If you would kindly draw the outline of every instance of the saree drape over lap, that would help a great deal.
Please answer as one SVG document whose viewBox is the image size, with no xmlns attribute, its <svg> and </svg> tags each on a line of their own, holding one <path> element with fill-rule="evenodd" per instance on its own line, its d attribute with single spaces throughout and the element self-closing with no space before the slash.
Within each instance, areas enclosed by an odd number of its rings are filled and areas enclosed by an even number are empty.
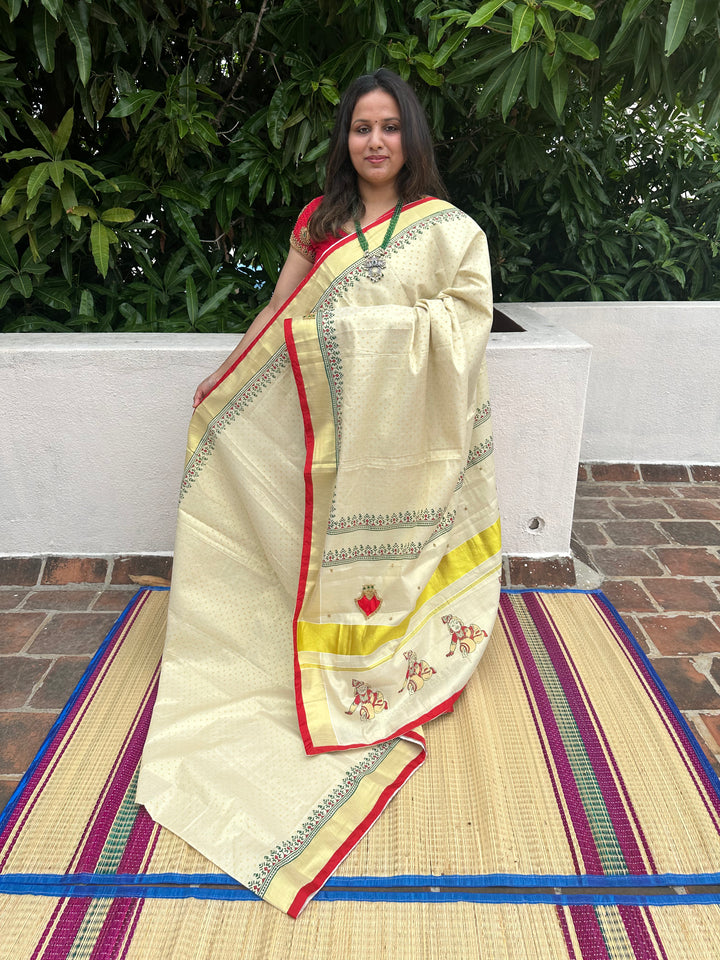
<svg viewBox="0 0 720 960">
<path fill-rule="evenodd" d="M 140 773 L 138 797 L 154 818 L 276 907 L 295 917 L 366 831 L 402 784 L 425 760 L 421 724 L 451 709 L 484 651 L 495 620 L 499 591 L 500 541 L 484 359 L 492 312 L 486 239 L 472 219 L 443 201 L 429 199 L 405 206 L 386 252 L 384 277 L 375 284 L 364 273 L 356 237 L 339 239 L 192 417 L 181 495 L 167 635 L 158 696 Z M 366 230 L 371 250 L 383 243 L 387 216 Z"/>
</svg>

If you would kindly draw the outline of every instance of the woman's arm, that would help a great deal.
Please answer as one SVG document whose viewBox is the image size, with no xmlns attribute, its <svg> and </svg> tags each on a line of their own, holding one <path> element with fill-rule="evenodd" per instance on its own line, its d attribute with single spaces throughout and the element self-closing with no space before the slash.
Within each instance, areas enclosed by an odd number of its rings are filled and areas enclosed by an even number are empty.
<svg viewBox="0 0 720 960">
<path fill-rule="evenodd" d="M 312 263 L 299 253 L 295 248 L 291 246 L 287 258 L 278 278 L 277 284 L 269 302 L 255 318 L 237 346 L 221 365 L 211 374 L 200 383 L 195 392 L 193 400 L 193 407 L 197 407 L 212 390 L 223 376 L 234 364 L 245 348 L 261 331 L 304 278 L 312 267 Z"/>
</svg>

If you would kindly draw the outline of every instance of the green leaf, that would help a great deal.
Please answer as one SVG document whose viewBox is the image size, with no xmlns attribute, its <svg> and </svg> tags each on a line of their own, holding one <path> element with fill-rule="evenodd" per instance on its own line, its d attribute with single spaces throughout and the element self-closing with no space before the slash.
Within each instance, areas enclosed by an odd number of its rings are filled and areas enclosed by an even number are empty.
<svg viewBox="0 0 720 960">
<path fill-rule="evenodd" d="M 551 79 L 551 84 L 553 96 L 553 103 L 558 117 L 562 119 L 562 116 L 568 92 L 568 73 L 567 68 L 563 65 L 554 73 Z"/>
<path fill-rule="evenodd" d="M 482 74 L 491 72 L 503 63 L 507 62 L 512 56 L 511 50 L 506 45 L 492 54 L 476 59 L 472 59 L 460 65 L 446 76 L 446 83 L 464 86 Z"/>
<path fill-rule="evenodd" d="M 385 35 L 387 28 L 387 15 L 385 9 L 385 0 L 375 0 L 375 25 L 377 33 L 381 36 Z"/>
<path fill-rule="evenodd" d="M 1 158 L 5 160 L 9 160 L 33 158 L 42 158 L 48 160 L 52 159 L 49 153 L 31 148 L 25 148 L 25 149 L 10 151 L 1 155 Z"/>
<path fill-rule="evenodd" d="M 128 208 L 114 207 L 101 212 L 101 220 L 106 223 L 128 223 L 135 219 L 136 215 L 134 211 Z"/>
<path fill-rule="evenodd" d="M 32 199 L 43 187 L 50 175 L 50 163 L 42 163 L 33 168 L 28 180 L 27 189 L 27 193 L 28 199 Z"/>
<path fill-rule="evenodd" d="M 66 212 L 79 204 L 73 187 L 69 179 L 65 177 L 59 190 L 63 207 Z"/>
<path fill-rule="evenodd" d="M 17 270 L 19 263 L 18 253 L 15 246 L 5 225 L 0 222 L 0 260 Z"/>
<path fill-rule="evenodd" d="M 42 0 L 42 5 L 56 21 L 59 18 L 64 4 L 64 0 Z"/>
<path fill-rule="evenodd" d="M 702 121 L 706 129 L 715 129 L 720 123 L 720 91 L 714 99 L 708 99 L 705 103 L 702 116 Z"/>
<path fill-rule="evenodd" d="M 387 50 L 391 58 L 395 60 L 407 60 L 408 54 L 403 44 L 396 42 L 391 42 L 388 46 Z"/>
<path fill-rule="evenodd" d="M 22 5 L 22 0 L 8 0 L 7 7 L 9 18 L 11 22 L 17 17 L 20 12 Z"/>
<path fill-rule="evenodd" d="M 479 116 L 483 116 L 490 111 L 500 91 L 506 83 L 512 69 L 515 58 L 512 58 L 510 62 L 504 63 L 495 70 L 484 84 L 476 105 L 477 112 Z"/>
<path fill-rule="evenodd" d="M 320 91 L 323 96 L 331 105 L 335 106 L 339 103 L 341 98 L 336 86 L 331 83 L 323 81 L 320 86 Z"/>
<path fill-rule="evenodd" d="M 542 61 L 543 59 L 543 50 L 541 44 L 534 44 L 530 49 L 530 57 L 527 76 L 527 90 L 528 100 L 532 109 L 536 109 L 540 101 L 540 95 L 543 79 Z"/>
<path fill-rule="evenodd" d="M 619 50 L 627 37 L 632 36 L 635 22 L 640 18 L 642 14 L 655 0 L 628 0 L 623 9 L 620 28 L 613 39 L 608 49 L 608 53 Z"/>
<path fill-rule="evenodd" d="M 469 34 L 469 30 L 465 29 L 458 32 L 453 36 L 446 40 L 435 53 L 433 57 L 433 64 L 436 69 L 441 68 L 460 46 Z"/>
<path fill-rule="evenodd" d="M 51 133 L 44 123 L 31 115 L 25 113 L 24 118 L 28 126 L 32 133 L 50 157 L 54 156 L 54 141 Z"/>
<path fill-rule="evenodd" d="M 551 17 L 547 10 L 543 7 L 541 7 L 536 13 L 537 19 L 543 31 L 551 44 L 554 44 L 556 35 L 555 28 Z"/>
<path fill-rule="evenodd" d="M 168 182 L 160 186 L 158 190 L 161 196 L 180 201 L 195 208 L 200 212 L 208 207 L 208 200 L 207 196 L 191 189 L 183 184 L 175 182 Z"/>
<path fill-rule="evenodd" d="M 530 50 L 526 47 L 522 52 L 514 58 L 511 70 L 506 83 L 502 98 L 502 112 L 503 120 L 505 120 L 511 108 L 515 104 L 526 78 L 530 60 L 529 56 Z"/>
<path fill-rule="evenodd" d="M 570 53 L 589 61 L 599 58 L 599 50 L 596 44 L 588 38 L 576 33 L 567 33 L 562 31 L 558 33 L 558 40 L 562 48 L 568 53 Z"/>
<path fill-rule="evenodd" d="M 60 260 L 63 276 L 66 282 L 71 286 L 73 282 L 72 263 L 72 258 L 70 250 L 70 242 L 66 239 L 60 250 Z"/>
<path fill-rule="evenodd" d="M 228 298 L 235 288 L 235 284 L 233 283 L 224 287 L 211 296 L 208 300 L 204 302 L 198 313 L 198 317 L 200 318 L 213 311 L 223 302 Z"/>
<path fill-rule="evenodd" d="M 665 34 L 665 56 L 669 58 L 682 42 L 695 10 L 695 0 L 672 0 L 669 11 Z"/>
<path fill-rule="evenodd" d="M 79 10 L 64 6 L 61 15 L 68 32 L 69 37 L 75 48 L 78 71 L 82 85 L 86 86 L 89 79 L 92 61 L 92 53 L 90 40 L 86 27 L 83 23 Z"/>
<path fill-rule="evenodd" d="M 248 201 L 252 204 L 261 189 L 268 172 L 268 162 L 265 158 L 254 161 L 251 165 L 249 171 L 249 184 Z"/>
<path fill-rule="evenodd" d="M 444 79 L 442 75 L 435 71 L 427 68 L 423 63 L 416 63 L 416 68 L 419 75 L 426 83 L 432 86 L 440 86 L 444 83 Z"/>
<path fill-rule="evenodd" d="M 31 298 L 33 291 L 32 277 L 25 273 L 21 273 L 10 280 L 10 285 L 26 299 Z"/>
<path fill-rule="evenodd" d="M 77 217 L 88 217 L 94 221 L 98 219 L 95 210 L 91 207 L 87 205 L 76 205 L 66 212 L 68 212 Z"/>
<path fill-rule="evenodd" d="M 98 272 L 105 278 L 109 267 L 109 253 L 110 243 L 117 239 L 114 233 L 98 221 L 92 224 L 90 238 L 91 250 Z"/>
<path fill-rule="evenodd" d="M 503 6 L 506 0 L 486 0 L 470 17 L 466 24 L 466 28 L 480 27 L 490 20 L 497 10 Z"/>
<path fill-rule="evenodd" d="M 551 55 L 546 53 L 543 57 L 542 63 L 543 71 L 548 80 L 552 80 L 553 77 L 560 68 L 565 65 L 566 59 L 564 52 L 560 48 L 556 48 L 555 52 Z"/>
<path fill-rule="evenodd" d="M 320 142 L 304 155 L 303 160 L 308 163 L 313 162 L 325 154 L 329 145 L 329 137 Z"/>
<path fill-rule="evenodd" d="M 110 13 L 106 10 L 98 3 L 94 2 L 90 7 L 90 16 L 104 23 L 112 25 L 116 25 L 117 22 Z M 142 16 L 138 13 L 134 13 L 135 16 Z M 120 6 L 127 9 L 122 3 Z"/>
<path fill-rule="evenodd" d="M 272 97 L 268 108 L 267 125 L 268 132 L 271 142 L 276 149 L 280 148 L 282 144 L 285 120 L 287 119 L 287 113 L 284 106 L 285 89 L 281 84 L 275 91 Z"/>
<path fill-rule="evenodd" d="M 180 75 L 179 94 L 180 100 L 188 116 L 190 116 L 197 101 L 197 91 L 194 72 L 188 63 L 183 70 Z"/>
<path fill-rule="evenodd" d="M 210 143 L 216 145 L 220 145 L 220 141 L 214 128 L 205 119 L 195 117 L 192 122 L 193 132 L 201 137 L 206 143 Z"/>
<path fill-rule="evenodd" d="M 535 22 L 535 14 L 532 8 L 522 3 L 518 3 L 513 11 L 512 24 L 511 49 L 514 53 L 531 38 Z"/>
<path fill-rule="evenodd" d="M 63 183 L 65 174 L 65 166 L 63 162 L 58 160 L 54 160 L 49 165 L 50 175 L 56 187 L 60 189 Z"/>
<path fill-rule="evenodd" d="M 120 118 L 132 115 L 144 106 L 146 106 L 151 109 L 162 95 L 161 91 L 145 90 L 138 92 L 123 96 L 115 106 L 108 112 L 107 116 L 113 118 Z"/>
<path fill-rule="evenodd" d="M 54 309 L 66 311 L 70 313 L 72 309 L 72 305 L 69 297 L 66 292 L 61 292 L 59 288 L 50 287 L 49 283 L 45 283 L 38 286 L 36 293 L 39 299 L 48 306 Z"/>
<path fill-rule="evenodd" d="M 562 12 L 568 12 L 588 20 L 595 20 L 595 13 L 592 8 L 575 0 L 544 0 L 545 5 Z"/>
<path fill-rule="evenodd" d="M 181 205 L 170 200 L 168 204 L 169 210 L 181 231 L 185 236 L 186 240 L 195 246 L 200 247 L 201 245 L 199 234 L 191 216 L 185 211 Z"/>
<path fill-rule="evenodd" d="M 78 315 L 81 317 L 86 317 L 90 318 L 94 317 L 95 311 L 93 294 L 88 290 L 83 290 L 81 294 Z"/>
<path fill-rule="evenodd" d="M 57 22 L 44 6 L 37 8 L 33 20 L 33 38 L 35 49 L 43 69 L 51 74 L 55 68 L 55 48 L 57 36 Z"/>
<path fill-rule="evenodd" d="M 74 120 L 74 112 L 71 107 L 63 117 L 53 137 L 55 146 L 54 158 L 59 159 L 67 146 L 72 132 Z"/>
<path fill-rule="evenodd" d="M 198 298 L 196 286 L 192 275 L 188 275 L 186 281 L 186 305 L 189 319 L 192 326 L 194 327 L 198 318 Z"/>
</svg>

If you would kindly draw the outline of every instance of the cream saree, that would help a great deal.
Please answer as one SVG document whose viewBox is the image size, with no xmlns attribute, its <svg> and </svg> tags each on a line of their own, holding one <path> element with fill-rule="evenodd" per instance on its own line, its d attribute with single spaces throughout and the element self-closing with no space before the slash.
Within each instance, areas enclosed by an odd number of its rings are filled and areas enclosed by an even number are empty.
<svg viewBox="0 0 720 960">
<path fill-rule="evenodd" d="M 157 701 L 139 775 L 138 797 L 153 817 L 277 908 L 296 917 L 425 757 L 421 724 L 451 709 L 481 657 L 495 621 L 499 593 L 500 543 L 485 362 L 492 310 L 486 239 L 472 219 L 443 201 L 428 199 L 405 206 L 387 250 L 384 277 L 373 283 L 365 274 L 356 237 L 339 239 L 192 417 L 180 502 L 168 626 Z M 383 241 L 388 216 L 366 230 L 371 251 Z"/>
</svg>

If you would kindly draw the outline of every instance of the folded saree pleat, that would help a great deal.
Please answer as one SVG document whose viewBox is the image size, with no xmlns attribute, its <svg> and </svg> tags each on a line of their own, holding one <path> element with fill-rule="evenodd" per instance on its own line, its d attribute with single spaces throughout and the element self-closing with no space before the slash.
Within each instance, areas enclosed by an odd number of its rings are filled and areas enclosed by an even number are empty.
<svg viewBox="0 0 720 960">
<path fill-rule="evenodd" d="M 492 311 L 486 238 L 470 218 L 442 201 L 429 199 L 405 206 L 386 252 L 384 278 L 369 282 L 356 238 L 343 238 L 328 250 L 289 301 L 192 417 L 180 503 L 167 635 L 158 697 L 140 772 L 138 796 L 153 816 L 276 907 L 296 916 L 425 758 L 421 724 L 450 709 L 484 652 L 495 619 L 499 593 L 500 537 L 492 458 L 492 439 L 484 357 Z M 371 250 L 384 240 L 385 217 L 366 230 Z"/>
</svg>

